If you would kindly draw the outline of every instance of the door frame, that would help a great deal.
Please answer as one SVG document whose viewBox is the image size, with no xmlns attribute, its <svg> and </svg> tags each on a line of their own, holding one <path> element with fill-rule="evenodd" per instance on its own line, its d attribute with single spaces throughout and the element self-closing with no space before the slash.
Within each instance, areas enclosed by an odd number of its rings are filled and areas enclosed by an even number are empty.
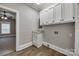
<svg viewBox="0 0 79 59">
<path fill-rule="evenodd" d="M 2 8 L 10 11 L 16 13 L 16 44 L 15 42 L 16 46 L 16 51 L 18 51 L 19 43 L 19 11 L 16 10 L 2 5 L 0 5 L 0 8 Z"/>
</svg>

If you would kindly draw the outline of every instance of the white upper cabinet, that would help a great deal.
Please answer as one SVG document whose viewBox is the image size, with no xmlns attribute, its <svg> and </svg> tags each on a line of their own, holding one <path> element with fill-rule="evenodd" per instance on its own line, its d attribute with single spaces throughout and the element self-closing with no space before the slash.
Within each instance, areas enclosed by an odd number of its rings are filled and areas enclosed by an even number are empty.
<svg viewBox="0 0 79 59">
<path fill-rule="evenodd" d="M 62 4 L 58 4 L 53 7 L 51 7 L 47 9 L 40 12 L 40 25 L 48 25 L 53 24 L 62 23 L 73 22 L 75 17 L 75 8 L 73 7 L 75 7 L 73 3 L 62 3 L 64 4 L 60 3 Z"/>
<path fill-rule="evenodd" d="M 47 13 L 48 15 L 48 24 L 52 24 L 53 20 L 53 16 L 54 18 L 53 13 L 53 8 L 50 8 Z"/>
<path fill-rule="evenodd" d="M 61 4 L 58 4 L 58 5 L 54 7 L 54 20 L 55 22 L 59 22 L 61 19 Z"/>
<path fill-rule="evenodd" d="M 40 12 L 40 25 L 47 25 L 52 23 L 53 17 L 53 8 L 50 8 L 50 9 Z"/>
<path fill-rule="evenodd" d="M 72 3 L 65 3 L 63 4 L 62 5 L 62 19 L 65 21 L 69 21 L 74 19 L 74 11 L 75 13 L 74 8 L 74 4 Z"/>
<path fill-rule="evenodd" d="M 46 14 L 45 12 L 41 12 L 40 15 L 40 25 L 44 25 L 45 23 L 46 17 L 45 13 Z"/>
</svg>

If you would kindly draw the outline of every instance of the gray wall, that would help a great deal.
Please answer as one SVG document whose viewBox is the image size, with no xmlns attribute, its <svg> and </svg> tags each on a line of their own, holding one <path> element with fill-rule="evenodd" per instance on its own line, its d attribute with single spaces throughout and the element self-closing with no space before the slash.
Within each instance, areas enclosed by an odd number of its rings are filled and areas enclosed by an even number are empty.
<svg viewBox="0 0 79 59">
<path fill-rule="evenodd" d="M 74 34 L 75 34 L 74 31 L 74 23 L 69 23 L 71 24 L 67 23 L 69 24 L 60 24 L 48 26 L 45 26 L 43 27 L 45 31 L 44 34 L 44 41 L 52 44 L 59 47 L 66 49 L 74 49 L 74 37 L 75 39 Z M 55 31 L 58 31 L 58 34 L 55 34 Z"/>
<path fill-rule="evenodd" d="M 20 13 L 20 17 L 19 15 L 20 19 L 19 17 L 20 21 L 19 23 L 20 23 L 19 27 L 20 26 L 19 30 L 20 28 L 20 35 L 19 33 L 20 36 L 20 40 L 19 38 L 20 42 L 19 40 L 19 45 L 22 45 L 28 43 L 32 41 L 32 31 L 37 29 L 38 26 L 37 25 L 38 20 L 39 16 L 38 12 L 33 9 L 29 7 L 24 4 L 18 3 L 19 4 L 15 3 L 0 3 L 0 5 L 3 5 L 11 8 L 19 11 Z"/>
<path fill-rule="evenodd" d="M 0 52 L 6 50 L 11 50 L 15 51 L 15 47 L 16 49 L 15 45 L 16 47 L 15 42 L 15 38 L 17 38 L 13 35 L 14 36 L 7 35 L 9 36 L 5 36 L 1 37 L 0 35 Z M 5 51 L 5 53 L 6 53 L 6 52 Z"/>
</svg>

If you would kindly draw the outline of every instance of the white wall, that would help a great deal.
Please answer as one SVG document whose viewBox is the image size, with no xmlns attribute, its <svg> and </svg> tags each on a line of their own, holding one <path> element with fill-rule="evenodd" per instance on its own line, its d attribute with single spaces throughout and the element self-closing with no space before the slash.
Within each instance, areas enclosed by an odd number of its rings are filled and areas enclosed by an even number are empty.
<svg viewBox="0 0 79 59">
<path fill-rule="evenodd" d="M 20 35 L 19 33 L 20 37 L 19 41 L 20 39 L 19 44 L 20 45 L 26 44 L 32 41 L 32 31 L 37 29 L 38 26 L 37 26 L 39 15 L 37 11 L 29 7 L 24 4 L 20 3 L 0 3 L 0 5 L 6 6 L 13 9 L 18 10 L 20 14 L 19 16 L 20 18 L 19 17 L 20 23 L 19 21 L 20 25 L 18 26 L 20 26 L 19 30 L 20 28 Z"/>
<path fill-rule="evenodd" d="M 47 26 L 42 27 L 44 28 L 44 42 L 46 42 L 61 48 L 71 50 L 69 49 L 74 49 L 74 47 L 75 41 L 74 43 L 75 39 L 74 34 L 75 34 L 75 30 L 74 26 L 75 28 L 74 23 L 68 23 L 66 24 L 59 24 Z M 53 32 L 58 31 L 58 35 Z"/>
</svg>

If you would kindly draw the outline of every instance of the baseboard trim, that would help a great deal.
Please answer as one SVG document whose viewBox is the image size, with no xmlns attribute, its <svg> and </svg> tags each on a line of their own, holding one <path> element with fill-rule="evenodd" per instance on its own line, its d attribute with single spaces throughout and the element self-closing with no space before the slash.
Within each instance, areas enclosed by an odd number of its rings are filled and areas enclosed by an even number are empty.
<svg viewBox="0 0 79 59">
<path fill-rule="evenodd" d="M 49 44 L 49 48 L 53 49 L 59 52 L 69 56 L 74 56 L 74 52 L 69 51 L 65 49 L 59 47 L 46 42 L 43 42 L 44 47 L 45 46 L 48 46 Z"/>
<path fill-rule="evenodd" d="M 49 44 L 49 48 L 53 49 L 59 52 L 69 56 L 74 56 L 75 55 L 74 52 L 69 51 L 65 49 L 59 47 L 46 42 L 43 42 L 43 43 L 44 46 L 48 46 Z M 19 51 L 23 49 L 28 48 L 30 46 L 32 46 L 32 42 L 29 42 L 29 43 L 21 45 L 18 47 L 17 51 Z"/>
<path fill-rule="evenodd" d="M 21 45 L 17 48 L 17 51 L 19 51 L 23 49 L 28 48 L 30 46 L 32 46 L 32 42 L 29 42 L 29 43 Z"/>
</svg>

